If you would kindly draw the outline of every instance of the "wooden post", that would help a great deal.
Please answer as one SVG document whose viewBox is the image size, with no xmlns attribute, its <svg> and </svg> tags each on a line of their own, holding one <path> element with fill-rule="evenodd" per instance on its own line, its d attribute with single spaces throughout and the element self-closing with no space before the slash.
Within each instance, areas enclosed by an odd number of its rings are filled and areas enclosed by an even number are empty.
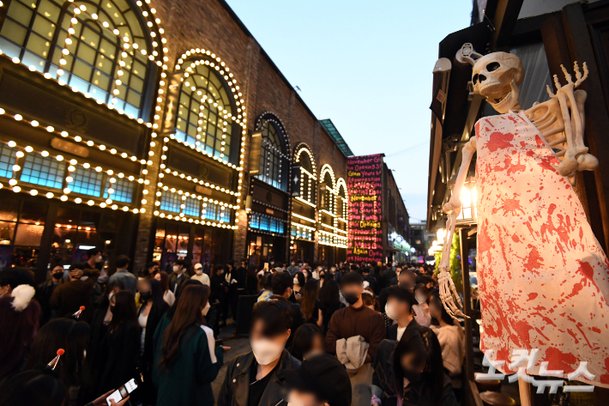
<svg viewBox="0 0 609 406">
<path fill-rule="evenodd" d="M 531 406 L 533 405 L 531 392 L 531 386 L 529 382 L 524 381 L 524 380 L 519 378 L 518 381 L 519 392 L 520 400 L 520 405 L 523 406 Z"/>
<path fill-rule="evenodd" d="M 473 355 L 473 348 L 472 325 L 473 319 L 472 321 L 471 292 L 469 273 L 468 254 L 469 250 L 468 237 L 468 228 L 459 228 L 460 253 L 461 261 L 462 280 L 463 290 L 463 307 L 464 313 L 469 317 L 464 320 L 466 353 L 465 366 L 465 372 L 468 380 L 474 380 Z"/>
</svg>

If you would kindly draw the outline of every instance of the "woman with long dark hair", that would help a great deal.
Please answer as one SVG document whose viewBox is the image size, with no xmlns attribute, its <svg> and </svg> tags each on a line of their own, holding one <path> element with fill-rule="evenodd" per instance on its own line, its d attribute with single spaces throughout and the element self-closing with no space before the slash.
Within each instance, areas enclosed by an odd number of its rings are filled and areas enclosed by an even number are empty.
<svg viewBox="0 0 609 406">
<path fill-rule="evenodd" d="M 418 329 L 412 329 L 405 334 L 398 343 L 393 354 L 393 371 L 394 385 L 393 395 L 383 405 L 388 404 L 407 405 L 430 406 L 454 406 L 458 405 L 450 383 L 450 379 L 445 375 L 442 363 L 441 347 L 434 332 L 426 327 Z"/>
<path fill-rule="evenodd" d="M 338 284 L 333 279 L 326 277 L 322 286 L 319 291 L 319 306 L 321 318 L 318 318 L 316 323 L 322 330 L 324 334 L 327 332 L 330 320 L 335 311 L 345 306 L 340 301 L 340 297 Z"/>
<path fill-rule="evenodd" d="M 210 306 L 209 302 L 210 288 L 200 284 L 185 286 L 178 299 L 172 319 L 167 323 L 168 317 L 158 327 L 155 333 L 153 377 L 158 389 L 157 396 L 157 405 L 210 405 L 214 404 L 211 382 L 215 379 L 223 363 L 222 347 L 216 347 L 212 330 L 202 324 Z"/>
<path fill-rule="evenodd" d="M 155 331 L 161 319 L 169 307 L 163 298 L 163 290 L 160 282 L 156 280 L 148 278 L 141 278 L 138 282 L 138 289 L 140 297 L 140 306 L 138 310 L 138 324 L 142 330 L 140 344 L 140 369 L 143 380 L 140 391 L 143 403 L 147 405 L 155 403 L 156 394 L 156 390 L 152 382 L 153 348 Z"/>
<path fill-rule="evenodd" d="M 87 323 L 67 318 L 59 318 L 51 320 L 40 329 L 32 344 L 26 365 L 26 369 L 43 369 L 48 365 L 49 361 L 55 357 L 57 349 L 61 348 L 65 350 L 64 354 L 54 370 L 55 374 L 67 390 L 66 406 L 82 404 L 82 399 L 79 395 L 85 374 L 83 369 L 90 333 L 90 329 Z"/>
<path fill-rule="evenodd" d="M 302 291 L 301 299 L 300 304 L 300 309 L 304 319 L 305 323 L 315 323 L 320 318 L 319 316 L 318 297 L 320 288 L 319 287 L 319 281 L 312 278 L 307 280 Z"/>
<path fill-rule="evenodd" d="M 289 351 L 292 356 L 301 361 L 325 352 L 324 345 L 324 336 L 320 329 L 317 325 L 310 323 L 305 323 L 298 328 L 295 333 Z"/>
<path fill-rule="evenodd" d="M 465 334 L 463 329 L 460 325 L 456 324 L 447 312 L 442 303 L 438 292 L 434 291 L 432 295 L 429 296 L 428 301 L 430 312 L 432 319 L 432 329 L 437 336 L 442 350 L 442 354 L 443 364 L 451 379 L 457 397 L 461 396 L 462 381 L 461 377 L 463 364 L 465 357 Z"/>
<path fill-rule="evenodd" d="M 163 295 L 163 300 L 167 303 L 169 307 L 173 306 L 175 302 L 175 296 L 169 287 L 169 278 L 168 274 L 164 271 L 160 271 L 155 274 L 154 279 L 160 282 Z"/>
<path fill-rule="evenodd" d="M 300 302 L 302 299 L 306 279 L 303 272 L 297 272 L 293 277 L 293 287 L 292 296 L 290 297 L 290 301 L 295 302 Z"/>
<path fill-rule="evenodd" d="M 95 388 L 98 395 L 111 389 L 116 389 L 129 380 L 136 377 L 141 333 L 138 323 L 134 295 L 130 291 L 122 290 L 114 294 L 110 303 L 110 310 L 112 317 L 108 324 L 104 325 L 101 333 L 100 346 L 96 352 L 96 356 L 92 363 L 92 370 L 95 377 Z"/>
</svg>

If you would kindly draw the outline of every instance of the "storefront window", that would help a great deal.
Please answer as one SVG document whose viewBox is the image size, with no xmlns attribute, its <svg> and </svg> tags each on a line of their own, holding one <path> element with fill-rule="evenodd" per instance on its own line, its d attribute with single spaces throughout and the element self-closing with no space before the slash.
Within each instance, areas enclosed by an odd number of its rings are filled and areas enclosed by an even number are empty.
<svg viewBox="0 0 609 406">
<path fill-rule="evenodd" d="M 152 259 L 159 262 L 164 269 L 177 259 L 190 259 L 191 263 L 200 263 L 206 266 L 223 264 L 230 258 L 231 248 L 231 244 L 226 242 L 232 240 L 232 232 L 211 227 L 195 226 L 186 223 L 167 221 L 160 221 L 157 226 L 156 231 Z"/>
<path fill-rule="evenodd" d="M 56 262 L 59 262 L 67 265 L 76 262 L 82 262 L 86 260 L 88 250 L 96 247 L 100 248 L 104 245 L 99 230 L 101 213 L 98 211 L 91 211 L 68 207 L 58 208 L 52 240 L 51 258 Z"/>
<path fill-rule="evenodd" d="M 256 230 L 273 233 L 280 234 L 285 234 L 285 222 L 282 220 L 277 218 L 256 213 L 253 213 L 250 215 L 249 226 L 251 229 Z"/>
<path fill-rule="evenodd" d="M 3 196 L 0 200 L 0 269 L 10 266 L 36 267 L 48 208 L 46 201 L 22 201 L 15 197 Z"/>
<path fill-rule="evenodd" d="M 48 73 L 100 102 L 112 105 L 119 110 L 136 117 L 142 116 L 146 76 L 152 63 L 147 56 L 158 52 L 152 50 L 148 35 L 148 31 L 136 14 L 136 10 L 128 0 L 92 0 L 80 4 L 57 0 L 40 0 L 33 4 L 24 0 L 12 0 L 8 4 L 5 20 L 0 31 L 0 48 L 9 57 L 18 58 L 26 65 L 42 73 Z"/>
</svg>

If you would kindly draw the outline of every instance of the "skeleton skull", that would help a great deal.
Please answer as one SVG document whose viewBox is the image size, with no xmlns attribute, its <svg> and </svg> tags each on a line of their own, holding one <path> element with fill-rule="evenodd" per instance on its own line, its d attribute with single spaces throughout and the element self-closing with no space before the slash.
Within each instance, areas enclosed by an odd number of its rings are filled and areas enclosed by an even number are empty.
<svg viewBox="0 0 609 406">
<path fill-rule="evenodd" d="M 472 74 L 472 81 L 475 93 L 479 94 L 484 97 L 491 106 L 498 112 L 503 114 L 511 110 L 519 110 L 519 91 L 518 86 L 522 82 L 523 76 L 523 69 L 521 61 L 516 55 L 505 52 L 494 52 L 477 59 L 473 67 Z"/>
</svg>

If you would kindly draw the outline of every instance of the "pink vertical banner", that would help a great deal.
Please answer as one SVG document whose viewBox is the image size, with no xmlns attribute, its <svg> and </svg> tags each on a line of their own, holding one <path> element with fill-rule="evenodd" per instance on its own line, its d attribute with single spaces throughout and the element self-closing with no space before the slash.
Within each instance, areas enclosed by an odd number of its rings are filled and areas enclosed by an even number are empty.
<svg viewBox="0 0 609 406">
<path fill-rule="evenodd" d="M 347 170 L 347 184 L 349 193 L 347 261 L 354 263 L 375 262 L 383 260 L 382 195 L 382 188 L 383 154 L 360 156 L 348 158 Z"/>
</svg>

